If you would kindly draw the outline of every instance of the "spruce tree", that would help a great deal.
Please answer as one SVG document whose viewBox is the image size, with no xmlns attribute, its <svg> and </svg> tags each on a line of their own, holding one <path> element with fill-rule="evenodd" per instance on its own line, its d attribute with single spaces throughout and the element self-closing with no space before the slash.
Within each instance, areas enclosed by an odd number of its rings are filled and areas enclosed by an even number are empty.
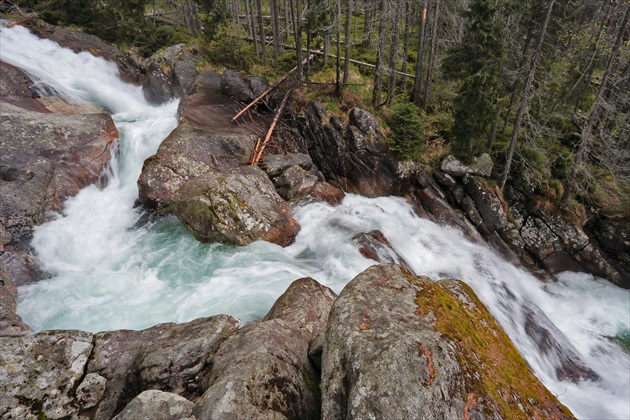
<svg viewBox="0 0 630 420">
<path fill-rule="evenodd" d="M 496 115 L 496 101 L 501 85 L 501 63 L 505 53 L 505 47 L 501 35 L 501 30 L 495 18 L 496 10 L 494 0 L 471 0 L 469 10 L 464 13 L 467 23 L 462 44 L 450 51 L 443 65 L 445 73 L 448 77 L 461 81 L 459 92 L 453 104 L 454 112 L 454 122 L 451 132 L 459 144 L 460 149 L 466 154 L 472 153 L 474 147 L 482 137 L 486 136 Z"/>
</svg>

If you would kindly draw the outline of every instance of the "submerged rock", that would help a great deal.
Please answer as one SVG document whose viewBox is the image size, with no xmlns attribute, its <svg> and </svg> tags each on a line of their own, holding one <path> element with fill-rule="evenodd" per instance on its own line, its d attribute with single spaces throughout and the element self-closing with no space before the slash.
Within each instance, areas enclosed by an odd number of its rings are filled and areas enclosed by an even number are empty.
<svg viewBox="0 0 630 420">
<path fill-rule="evenodd" d="M 205 242 L 220 242 L 237 245 L 246 245 L 257 240 L 264 240 L 284 246 L 292 243 L 300 228 L 298 223 L 291 217 L 289 205 L 277 194 L 269 178 L 258 167 L 244 166 L 223 173 L 211 172 L 198 177 L 184 184 L 173 196 L 171 202 L 172 211 L 190 232 L 199 240 Z"/>
<path fill-rule="evenodd" d="M 376 418 L 391 419 L 414 418 L 482 419 L 493 418 L 572 418 L 571 414 L 536 378 L 508 338 L 468 286 L 459 281 L 451 280 L 435 282 L 423 277 L 416 277 L 399 266 L 383 265 L 371 267 L 352 280 L 344 289 L 333 306 L 329 318 L 322 359 L 322 418 Z"/>
</svg>

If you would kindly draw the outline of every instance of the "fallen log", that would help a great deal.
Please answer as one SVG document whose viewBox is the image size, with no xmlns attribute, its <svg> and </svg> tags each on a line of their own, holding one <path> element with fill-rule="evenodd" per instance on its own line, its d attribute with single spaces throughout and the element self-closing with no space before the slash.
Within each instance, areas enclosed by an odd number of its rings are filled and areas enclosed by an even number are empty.
<svg viewBox="0 0 630 420">
<path fill-rule="evenodd" d="M 274 89 L 278 86 L 292 74 L 297 70 L 298 66 L 296 66 L 293 68 L 281 78 L 273 84 L 264 92 L 256 98 L 244 108 L 233 117 L 232 116 L 231 122 L 235 121 L 241 116 L 249 109 L 266 96 Z M 305 58 L 302 62 L 303 66 L 308 60 L 312 58 L 312 56 Z"/>
<path fill-rule="evenodd" d="M 255 149 L 250 160 L 250 165 L 257 165 L 261 158 L 265 148 L 270 139 L 273 132 L 282 114 L 289 97 L 291 91 L 287 91 L 284 96 L 282 101 L 273 119 L 269 129 L 263 141 L 262 142 L 258 141 Z"/>
</svg>

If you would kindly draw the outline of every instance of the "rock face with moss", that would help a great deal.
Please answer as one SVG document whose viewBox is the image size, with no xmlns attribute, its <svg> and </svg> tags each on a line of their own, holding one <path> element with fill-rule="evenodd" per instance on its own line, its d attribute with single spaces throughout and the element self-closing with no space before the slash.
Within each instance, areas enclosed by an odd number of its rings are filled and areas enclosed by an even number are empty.
<svg viewBox="0 0 630 420">
<path fill-rule="evenodd" d="M 277 194 L 271 182 L 264 172 L 257 167 L 247 166 L 224 172 L 209 172 L 185 183 L 173 196 L 171 202 L 172 211 L 192 234 L 202 242 L 220 242 L 237 245 L 246 245 L 257 240 L 264 240 L 284 246 L 291 244 L 299 230 L 299 224 L 291 217 L 289 205 Z"/>
<path fill-rule="evenodd" d="M 428 278 L 416 277 L 401 267 L 393 265 L 382 265 L 369 268 L 349 283 L 339 296 L 330 313 L 322 359 L 322 415 L 328 419 L 355 418 L 430 418 L 466 419 L 509 418 L 572 418 L 571 414 L 536 378 L 508 338 L 468 286 L 461 282 L 453 280 L 434 282 Z"/>
</svg>

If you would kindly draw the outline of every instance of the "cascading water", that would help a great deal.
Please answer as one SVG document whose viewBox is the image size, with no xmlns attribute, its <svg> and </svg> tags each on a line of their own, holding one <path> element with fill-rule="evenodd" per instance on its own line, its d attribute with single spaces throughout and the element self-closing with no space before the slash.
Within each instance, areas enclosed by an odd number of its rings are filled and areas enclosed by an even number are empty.
<svg viewBox="0 0 630 420">
<path fill-rule="evenodd" d="M 302 229 L 294 244 L 285 249 L 263 241 L 239 248 L 216 244 L 201 244 L 191 237 L 173 216 L 149 223 L 141 221 L 141 210 L 133 209 L 137 193 L 136 182 L 144 160 L 155 152 L 161 140 L 176 126 L 176 102 L 159 107 L 147 105 L 139 88 L 120 82 L 115 65 L 85 53 L 77 54 L 31 35 L 25 28 L 0 29 L 1 59 L 26 70 L 35 79 L 47 84 L 68 101 L 92 103 L 111 112 L 121 135 L 117 157 L 110 166 L 107 187 L 90 186 L 66 202 L 62 215 L 36 229 L 32 245 L 51 278 L 19 289 L 19 313 L 34 330 L 68 328 L 98 331 L 125 328 L 139 329 L 164 321 L 180 322 L 219 313 L 232 314 L 247 322 L 262 316 L 293 279 L 309 275 L 339 292 L 347 282 L 374 262 L 361 256 L 353 239 L 354 235 L 380 229 L 397 252 L 416 273 L 439 278 L 460 278 L 469 283 L 506 331 L 538 376 L 579 418 L 630 418 L 630 361 L 619 342 L 628 344 L 630 333 L 630 293 L 586 274 L 562 273 L 556 282 L 541 283 L 523 270 L 509 264 L 489 250 L 466 240 L 461 233 L 418 217 L 404 200 L 392 197 L 373 199 L 350 195 L 336 208 L 318 202 L 293 209 Z M 557 379 L 558 354 L 542 354 L 535 335 L 527 332 L 528 315 L 539 313 L 534 319 L 550 332 L 565 354 L 574 354 L 601 379 L 573 382 Z"/>
</svg>

